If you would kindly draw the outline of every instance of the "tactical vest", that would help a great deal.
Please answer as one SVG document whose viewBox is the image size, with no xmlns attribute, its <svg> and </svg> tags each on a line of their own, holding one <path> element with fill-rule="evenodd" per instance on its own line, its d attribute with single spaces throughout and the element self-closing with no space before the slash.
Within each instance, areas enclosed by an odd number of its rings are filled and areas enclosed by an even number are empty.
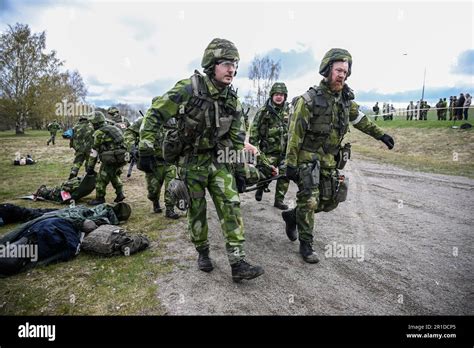
<svg viewBox="0 0 474 348">
<path fill-rule="evenodd" d="M 301 149 L 311 152 L 316 152 L 321 148 L 327 153 L 335 155 L 338 153 L 341 142 L 349 127 L 349 117 L 351 102 L 351 96 L 352 92 L 348 93 L 341 93 L 341 97 L 337 115 L 333 115 L 334 104 L 336 101 L 332 98 L 327 98 L 319 87 L 315 88 L 311 88 L 305 93 L 302 96 L 308 108 L 312 113 Z M 332 143 L 327 140 L 334 129 L 338 133 L 339 139 L 338 143 Z"/>
<path fill-rule="evenodd" d="M 102 127 L 99 129 L 107 135 L 112 139 L 112 142 L 106 142 L 102 144 L 101 144 L 99 153 L 100 152 L 122 148 L 124 148 L 124 138 L 123 134 L 120 129 L 119 129 L 115 126 L 106 124 Z"/>
<path fill-rule="evenodd" d="M 237 95 L 231 88 L 229 91 L 231 98 L 214 100 L 209 96 L 203 76 L 196 71 L 191 78 L 193 95 L 186 105 L 182 117 L 177 116 L 178 120 L 178 129 L 183 128 L 184 142 L 189 142 L 193 141 L 193 147 L 199 150 L 214 149 L 220 140 L 227 137 L 234 117 L 238 117 L 239 113 L 235 110 Z"/>
<path fill-rule="evenodd" d="M 267 104 L 267 105 L 258 125 L 258 130 L 260 137 L 260 141 L 259 148 L 265 153 L 275 153 L 277 149 L 281 152 L 285 152 L 286 148 L 288 133 L 288 126 L 282 118 L 278 115 L 277 111 Z M 278 126 L 270 128 L 270 124 L 273 123 L 272 119 L 276 119 Z M 284 109 L 280 112 L 283 114 L 284 113 Z M 277 139 L 278 143 L 275 143 L 275 139 Z M 286 107 L 286 105 L 283 105 L 282 108 Z"/>
<path fill-rule="evenodd" d="M 232 143 L 229 136 L 229 132 L 234 118 L 238 118 L 241 112 L 236 110 L 237 100 L 237 95 L 235 91 L 231 89 L 227 90 L 231 97 L 225 99 L 219 98 L 216 100 L 210 97 L 207 88 L 204 78 L 197 70 L 191 78 L 192 90 L 192 97 L 185 103 L 179 105 L 179 113 L 175 116 L 177 120 L 177 130 L 167 130 L 163 142 L 163 156 L 166 161 L 170 163 L 176 162 L 180 156 L 191 153 L 207 152 L 214 149 L 222 147 L 232 147 Z"/>
</svg>

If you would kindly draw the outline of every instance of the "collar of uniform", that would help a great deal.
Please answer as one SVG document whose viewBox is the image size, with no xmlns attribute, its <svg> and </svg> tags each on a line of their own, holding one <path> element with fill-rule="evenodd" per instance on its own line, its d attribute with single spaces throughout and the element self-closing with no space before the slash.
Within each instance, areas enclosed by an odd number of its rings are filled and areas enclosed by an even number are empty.
<svg viewBox="0 0 474 348">
<path fill-rule="evenodd" d="M 221 91 L 217 88 L 208 76 L 207 75 L 203 77 L 206 84 L 207 89 L 211 98 L 216 99 L 218 99 L 219 96 L 225 98 L 227 97 L 228 89 L 228 87 L 226 87 Z"/>
<path fill-rule="evenodd" d="M 284 103 L 281 105 L 276 105 L 270 98 L 268 104 L 268 105 L 272 107 L 276 112 L 280 112 L 283 109 Z"/>
</svg>

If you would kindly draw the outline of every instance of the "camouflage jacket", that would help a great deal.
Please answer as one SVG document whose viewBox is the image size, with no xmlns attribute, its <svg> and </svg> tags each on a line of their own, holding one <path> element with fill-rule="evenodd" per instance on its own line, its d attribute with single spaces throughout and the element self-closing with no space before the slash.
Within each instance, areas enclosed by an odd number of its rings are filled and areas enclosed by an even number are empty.
<svg viewBox="0 0 474 348">
<path fill-rule="evenodd" d="M 139 139 L 139 133 L 140 127 L 142 123 L 143 117 L 140 117 L 134 121 L 124 132 L 124 141 L 126 149 L 130 152 L 132 148 L 134 145 L 138 145 Z"/>
<path fill-rule="evenodd" d="M 61 127 L 57 122 L 53 122 L 47 125 L 47 130 L 51 133 L 56 134 L 59 129 L 60 131 Z"/>
<path fill-rule="evenodd" d="M 286 151 L 288 132 L 288 120 L 289 110 L 288 103 L 286 103 L 281 107 L 275 106 L 269 98 L 263 107 L 258 110 L 251 124 L 249 142 L 260 149 L 264 153 L 268 155 L 284 155 Z"/>
<path fill-rule="evenodd" d="M 335 168 L 336 164 L 334 153 L 328 153 L 324 150 L 324 146 L 320 146 L 315 152 L 302 149 L 305 138 L 309 137 L 307 141 L 318 135 L 318 129 L 313 129 L 317 125 L 318 115 L 313 115 L 313 110 L 302 95 L 297 99 L 294 112 L 291 117 L 287 151 L 286 155 L 287 165 L 296 167 L 304 163 L 312 162 L 318 159 L 321 163 L 321 168 Z M 319 111 L 330 115 L 331 123 L 327 125 L 329 130 L 329 134 L 323 144 L 335 148 L 339 147 L 348 129 L 348 124 L 343 128 L 342 132 L 334 127 L 343 115 L 343 105 L 346 105 L 348 115 L 346 116 L 348 121 L 357 129 L 377 139 L 378 139 L 384 134 L 383 130 L 376 125 L 360 111 L 358 104 L 353 101 L 354 97 L 351 90 L 345 85 L 345 89 L 348 93 L 332 93 L 326 83 L 323 79 L 319 85 L 313 88 L 319 90 L 320 96 L 327 104 L 327 108 L 319 108 Z"/>
<path fill-rule="evenodd" d="M 92 145 L 94 129 L 90 123 L 87 119 L 83 119 L 74 125 L 73 130 L 73 135 L 70 141 L 70 147 L 74 148 L 75 152 L 84 153 L 88 154 L 90 152 Z"/>
<path fill-rule="evenodd" d="M 143 117 L 140 117 L 135 121 L 125 130 L 124 134 L 125 144 L 127 151 L 131 152 L 133 144 L 138 146 L 139 142 L 139 138 L 140 128 L 143 121 Z M 163 142 L 165 133 L 167 129 L 166 125 L 159 128 L 158 135 L 155 139 L 154 150 L 154 154 L 157 159 L 163 160 L 162 149 Z"/>
<path fill-rule="evenodd" d="M 206 120 L 209 124 L 201 123 L 197 124 L 196 129 L 200 130 L 197 138 L 198 144 L 193 144 L 193 148 L 201 153 L 214 151 L 218 144 L 226 143 L 228 147 L 241 151 L 244 147 L 245 133 L 241 104 L 234 90 L 229 86 L 220 91 L 213 83 L 208 76 L 202 76 L 201 80 L 211 106 L 206 113 Z M 192 77 L 180 81 L 169 91 L 162 96 L 154 98 L 151 106 L 147 111 L 140 129 L 140 137 L 139 148 L 140 154 L 151 155 L 155 153 L 160 135 L 160 127 L 173 117 L 175 117 L 179 125 L 188 115 L 202 104 L 202 99 L 193 95 Z M 229 128 L 222 132 L 223 125 L 221 116 L 232 115 L 232 119 L 226 124 Z M 218 136 L 219 132 L 224 134 L 220 137 Z"/>
<path fill-rule="evenodd" d="M 39 217 L 22 224 L 18 226 L 9 233 L 3 235 L 0 239 L 0 244 L 8 242 L 13 242 L 33 225 L 39 221 L 51 218 L 61 218 L 71 222 L 78 231 L 82 229 L 83 224 L 86 219 L 94 221 L 100 221 L 101 223 L 105 223 L 117 225 L 119 221 L 113 209 L 113 205 L 104 203 L 91 208 L 86 207 L 81 205 L 62 209 L 46 213 Z"/>
</svg>

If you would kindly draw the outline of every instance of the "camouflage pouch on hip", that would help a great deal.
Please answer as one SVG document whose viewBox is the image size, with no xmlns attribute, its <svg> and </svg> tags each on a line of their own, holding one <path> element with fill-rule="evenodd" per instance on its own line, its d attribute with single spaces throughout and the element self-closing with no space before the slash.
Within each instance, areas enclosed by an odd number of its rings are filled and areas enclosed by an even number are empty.
<svg viewBox="0 0 474 348">
<path fill-rule="evenodd" d="M 101 162 L 107 165 L 109 165 L 122 166 L 126 164 L 128 159 L 127 156 L 127 151 L 124 149 L 116 149 L 112 150 L 108 150 L 101 153 L 99 157 L 100 157 Z"/>
<path fill-rule="evenodd" d="M 299 171 L 299 175 L 302 181 L 303 189 L 306 190 L 311 190 L 319 186 L 320 182 L 320 163 L 321 162 L 317 161 L 313 163 L 306 163 L 300 166 Z"/>
</svg>

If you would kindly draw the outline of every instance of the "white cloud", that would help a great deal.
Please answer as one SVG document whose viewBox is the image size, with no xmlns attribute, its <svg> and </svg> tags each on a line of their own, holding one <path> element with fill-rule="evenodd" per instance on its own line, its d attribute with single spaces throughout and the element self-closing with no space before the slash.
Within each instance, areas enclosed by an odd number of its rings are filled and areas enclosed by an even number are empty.
<svg viewBox="0 0 474 348">
<path fill-rule="evenodd" d="M 142 91 L 127 91 L 127 87 L 138 87 L 157 80 L 176 81 L 191 74 L 190 61 L 200 61 L 204 48 L 213 37 L 223 37 L 232 40 L 239 47 L 242 62 L 249 62 L 254 56 L 277 48 L 282 51 L 310 49 L 317 60 L 331 47 L 344 47 L 352 53 L 354 59 L 353 72 L 348 83 L 356 90 L 375 90 L 386 93 L 420 88 L 426 66 L 426 86 L 439 87 L 472 84 L 472 77 L 451 74 L 451 69 L 460 53 L 472 47 L 473 2 L 383 2 L 306 2 L 298 3 L 286 2 L 240 3 L 202 2 L 183 3 L 122 1 L 118 2 L 95 2 L 34 5 L 14 3 L 21 11 L 2 18 L 12 24 L 17 21 L 30 24 L 34 31 L 46 30 L 48 49 L 55 49 L 70 69 L 77 69 L 90 82 L 97 80 L 105 85 L 91 85 L 88 90 L 104 99 L 116 99 L 123 102 L 148 102 L 154 95 L 139 95 Z M 291 95 L 301 93 L 321 79 L 316 71 L 309 71 L 304 75 L 287 82 Z M 242 92 L 251 87 L 251 83 L 239 75 L 234 83 Z"/>
</svg>

